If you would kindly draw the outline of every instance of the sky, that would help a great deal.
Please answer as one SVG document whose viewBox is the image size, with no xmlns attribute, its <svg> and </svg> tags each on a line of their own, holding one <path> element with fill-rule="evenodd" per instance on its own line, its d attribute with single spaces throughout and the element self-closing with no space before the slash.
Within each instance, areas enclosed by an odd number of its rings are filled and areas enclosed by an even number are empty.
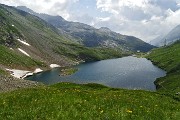
<svg viewBox="0 0 180 120">
<path fill-rule="evenodd" d="M 107 27 L 114 31 L 122 34 L 135 36 L 147 42 L 156 38 L 157 37 L 162 36 L 166 34 L 175 27 L 180 24 L 180 0 L 0 0 L 0 3 L 12 6 L 25 6 L 39 13 L 46 13 L 52 15 L 59 15 L 69 21 L 81 22 L 98 28 L 103 27 Z"/>
</svg>

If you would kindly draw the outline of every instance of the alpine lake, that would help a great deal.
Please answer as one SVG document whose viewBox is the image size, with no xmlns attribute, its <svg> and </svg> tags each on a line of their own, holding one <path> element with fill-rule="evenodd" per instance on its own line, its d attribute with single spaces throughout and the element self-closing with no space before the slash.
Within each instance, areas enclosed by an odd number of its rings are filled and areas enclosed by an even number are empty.
<svg viewBox="0 0 180 120">
<path fill-rule="evenodd" d="M 69 82 L 81 84 L 92 83 L 96 83 L 104 85 L 115 88 L 117 88 L 134 89 L 132 90 L 138 89 L 154 91 L 156 90 L 156 86 L 155 86 L 154 82 L 157 78 L 162 77 L 166 75 L 166 72 L 152 64 L 153 63 L 145 58 L 139 58 L 131 56 L 127 56 L 129 57 L 124 57 L 122 58 L 105 60 L 94 62 L 85 63 L 74 66 L 73 67 L 78 70 L 73 74 L 65 76 L 61 76 L 60 73 L 62 72 L 62 68 L 55 68 L 41 73 L 35 74 L 26 78 L 27 80 L 38 81 L 36 82 L 41 82 L 48 85 L 54 84 L 60 82 Z"/>
</svg>

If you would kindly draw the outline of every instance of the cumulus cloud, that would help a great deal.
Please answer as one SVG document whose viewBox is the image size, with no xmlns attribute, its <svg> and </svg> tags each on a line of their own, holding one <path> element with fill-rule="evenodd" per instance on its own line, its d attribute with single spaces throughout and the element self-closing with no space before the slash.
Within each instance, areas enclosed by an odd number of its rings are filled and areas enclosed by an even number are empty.
<svg viewBox="0 0 180 120">
<path fill-rule="evenodd" d="M 0 4 L 1 3 L 13 6 L 25 6 L 31 9 L 32 9 L 37 12 L 41 13 L 45 13 L 53 15 L 60 15 L 66 19 L 68 19 L 70 15 L 69 14 L 67 8 L 68 10 L 68 7 L 75 3 L 79 1 L 80 0 L 27 0 L 29 1 L 25 0 L 0 0 Z"/>
<path fill-rule="evenodd" d="M 154 38 L 160 35 L 163 35 L 170 31 L 172 28 L 179 24 L 180 24 L 180 13 L 179 15 L 180 9 L 179 11 L 180 5 L 179 7 L 180 0 L 96 0 L 96 5 L 98 9 L 102 12 L 107 12 L 111 13 L 111 18 L 110 20 L 105 22 L 97 21 L 97 22 L 96 26 L 103 25 L 104 25 L 121 33 L 125 34 L 134 35 L 146 41 L 152 40 Z M 108 25 L 107 22 L 111 22 Z"/>
</svg>

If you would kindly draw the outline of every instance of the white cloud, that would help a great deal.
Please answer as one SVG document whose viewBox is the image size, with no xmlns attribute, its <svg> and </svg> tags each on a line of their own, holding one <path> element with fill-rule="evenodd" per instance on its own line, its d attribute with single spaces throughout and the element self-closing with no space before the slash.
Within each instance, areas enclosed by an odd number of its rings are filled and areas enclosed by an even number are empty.
<svg viewBox="0 0 180 120">
<path fill-rule="evenodd" d="M 100 18 L 102 17 L 98 17 L 95 19 L 99 19 L 98 20 L 103 22 L 111 20 L 110 19 L 110 17 Z"/>
<path fill-rule="evenodd" d="M 115 8 L 118 7 L 117 2 L 116 4 L 117 0 L 116 2 L 112 2 L 111 0 L 97 0 L 97 3 L 96 4 L 98 9 L 101 9 L 101 11 L 105 12 L 103 11 L 109 12 L 114 14 L 118 14 L 118 9 Z"/>
<path fill-rule="evenodd" d="M 168 24 L 172 26 L 175 26 L 176 24 L 180 24 L 180 9 L 174 12 L 171 12 L 169 15 L 169 17 L 168 15 L 164 21 L 164 24 Z"/>
<path fill-rule="evenodd" d="M 96 4 L 98 9 L 101 9 L 102 11 L 111 12 L 109 13 L 119 14 L 122 10 L 123 7 L 128 7 L 134 9 L 134 8 L 136 9 L 137 7 L 141 8 L 145 8 L 148 2 L 148 0 L 97 0 L 97 4 Z"/>
<path fill-rule="evenodd" d="M 146 6 L 148 2 L 148 0 L 119 0 L 119 5 L 120 7 L 124 6 L 128 6 L 132 8 L 139 7 L 143 8 L 146 7 Z"/>
<path fill-rule="evenodd" d="M 138 37 L 146 41 L 147 41 L 151 40 L 160 35 L 166 34 L 168 32 L 174 27 L 179 24 L 180 24 L 180 10 L 178 6 L 180 2 L 180 0 L 96 0 L 96 5 L 98 9 L 102 12 L 106 12 L 111 13 L 111 20 L 110 18 L 111 23 L 107 23 L 103 21 L 99 21 L 94 25 L 96 26 L 103 25 L 124 34 L 133 35 Z"/>
<path fill-rule="evenodd" d="M 76 2 L 80 1 L 78 0 L 27 0 L 29 1 L 21 0 L 0 0 L 0 4 L 1 3 L 13 6 L 26 6 L 31 9 L 32 9 L 37 12 L 42 13 L 47 13 L 53 15 L 60 15 L 66 19 L 67 19 L 71 16 L 70 15 L 67 10 L 67 8 Z"/>
</svg>

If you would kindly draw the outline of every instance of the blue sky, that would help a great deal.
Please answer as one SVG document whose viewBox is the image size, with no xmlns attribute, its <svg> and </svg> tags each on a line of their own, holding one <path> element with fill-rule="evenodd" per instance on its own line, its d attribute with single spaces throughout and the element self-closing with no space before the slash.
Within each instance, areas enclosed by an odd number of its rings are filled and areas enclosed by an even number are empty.
<svg viewBox="0 0 180 120">
<path fill-rule="evenodd" d="M 24 0 L 0 0 L 0 3 L 13 6 L 18 6 L 22 5 L 27 7 L 37 12 L 41 13 L 45 13 L 53 15 L 59 15 L 65 18 L 66 20 L 80 22 L 91 25 L 97 28 L 102 27 L 107 27 L 114 31 L 122 34 L 131 35 L 138 37 L 147 42 L 159 36 L 161 36 L 167 33 L 176 26 L 180 24 L 180 0 L 28 0 L 30 1 Z"/>
</svg>

